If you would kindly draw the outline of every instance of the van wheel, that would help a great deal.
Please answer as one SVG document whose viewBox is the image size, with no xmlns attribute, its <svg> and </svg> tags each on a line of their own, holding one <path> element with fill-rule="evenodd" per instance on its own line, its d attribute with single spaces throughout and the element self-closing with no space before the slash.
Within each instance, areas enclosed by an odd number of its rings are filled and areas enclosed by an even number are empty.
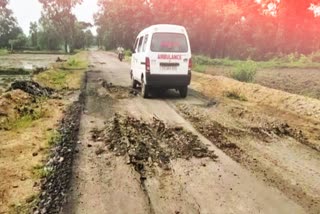
<svg viewBox="0 0 320 214">
<path fill-rule="evenodd" d="M 186 98 L 188 93 L 188 87 L 186 86 L 187 87 L 183 87 L 179 89 L 180 96 L 183 98 Z"/>
<path fill-rule="evenodd" d="M 143 82 L 142 81 L 141 91 L 143 99 L 144 98 L 148 98 L 149 96 L 149 87 Z"/>
<path fill-rule="evenodd" d="M 137 82 L 132 76 L 131 81 L 131 86 L 133 89 L 137 89 Z"/>
</svg>

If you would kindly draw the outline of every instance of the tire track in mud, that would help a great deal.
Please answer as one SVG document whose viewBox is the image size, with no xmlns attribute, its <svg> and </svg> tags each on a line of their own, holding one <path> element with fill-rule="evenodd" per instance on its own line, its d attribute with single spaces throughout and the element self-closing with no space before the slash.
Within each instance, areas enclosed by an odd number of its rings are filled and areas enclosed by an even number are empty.
<svg viewBox="0 0 320 214">
<path fill-rule="evenodd" d="M 320 198 L 307 193 L 302 187 L 288 183 L 285 177 L 280 175 L 270 167 L 259 161 L 259 158 L 254 157 L 250 152 L 238 146 L 234 140 L 241 138 L 255 138 L 267 144 L 271 143 L 271 138 L 292 138 L 304 145 L 308 139 L 300 132 L 292 128 L 286 124 L 269 124 L 265 127 L 251 127 L 250 129 L 246 130 L 231 128 L 225 126 L 216 121 L 212 120 L 203 114 L 196 108 L 190 105 L 184 104 L 177 104 L 177 108 L 181 115 L 193 124 L 193 125 L 198 131 L 226 154 L 234 160 L 247 168 L 254 174 L 271 186 L 275 187 L 283 192 L 290 198 L 303 206 L 310 213 L 317 214 L 320 209 Z"/>
<path fill-rule="evenodd" d="M 123 156 L 127 158 L 127 164 L 131 165 L 140 176 L 141 187 L 148 199 L 150 209 L 150 213 L 156 213 L 153 207 L 152 201 L 149 192 L 148 187 L 145 182 L 148 179 L 154 178 L 160 180 L 158 173 L 159 169 L 168 172 L 171 170 L 170 162 L 177 159 L 183 159 L 188 160 L 194 157 L 197 158 L 208 158 L 214 161 L 217 159 L 217 156 L 205 146 L 201 142 L 196 135 L 186 131 L 181 127 L 169 127 L 162 121 L 154 117 L 152 122 L 146 122 L 132 117 L 116 114 L 113 119 L 112 119 L 106 123 L 106 127 L 102 130 L 92 130 L 92 138 L 95 140 L 103 141 L 107 147 L 109 151 L 113 153 L 117 156 Z"/>
</svg>

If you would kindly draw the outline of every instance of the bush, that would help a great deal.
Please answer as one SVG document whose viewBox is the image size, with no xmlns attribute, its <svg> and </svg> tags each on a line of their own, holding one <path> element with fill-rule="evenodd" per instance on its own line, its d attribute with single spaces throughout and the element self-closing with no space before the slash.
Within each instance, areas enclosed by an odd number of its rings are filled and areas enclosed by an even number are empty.
<svg viewBox="0 0 320 214">
<path fill-rule="evenodd" d="M 192 70 L 193 70 L 200 73 L 205 73 L 205 72 L 207 68 L 207 66 L 205 65 L 198 64 L 194 64 Z"/>
<path fill-rule="evenodd" d="M 124 52 L 126 57 L 131 57 L 132 55 L 132 51 L 130 50 L 125 50 L 125 52 Z"/>
<path fill-rule="evenodd" d="M 257 67 L 256 63 L 250 60 L 249 61 L 241 63 L 237 65 L 236 65 L 235 69 L 231 72 L 231 76 L 232 78 L 242 82 L 251 82 L 253 81 L 257 71 Z"/>
<path fill-rule="evenodd" d="M 7 55 L 8 53 L 7 49 L 0 49 L 0 56 L 3 55 Z"/>
</svg>

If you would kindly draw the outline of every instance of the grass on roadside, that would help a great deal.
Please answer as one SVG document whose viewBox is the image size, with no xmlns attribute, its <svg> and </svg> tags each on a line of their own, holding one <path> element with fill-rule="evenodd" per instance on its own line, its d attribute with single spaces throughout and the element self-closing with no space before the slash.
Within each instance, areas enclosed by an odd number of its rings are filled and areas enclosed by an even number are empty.
<svg viewBox="0 0 320 214">
<path fill-rule="evenodd" d="M 51 168 L 49 168 L 45 166 L 42 164 L 38 164 L 34 166 L 33 166 L 32 170 L 32 174 L 34 175 L 36 179 L 39 179 L 44 178 L 50 175 L 51 173 L 52 175 L 53 169 Z"/>
<path fill-rule="evenodd" d="M 43 104 L 43 100 L 37 100 L 35 103 L 30 106 L 26 107 L 24 107 L 24 106 L 20 108 L 19 115 L 14 119 L 8 119 L 0 123 L 0 128 L 6 130 L 14 130 L 23 129 L 27 128 L 31 126 L 33 122 L 46 116 L 47 110 L 42 106 Z"/>
<path fill-rule="evenodd" d="M 7 49 L 0 49 L 0 56 L 7 55 L 9 53 Z"/>
<path fill-rule="evenodd" d="M 262 69 L 285 68 L 320 68 L 320 52 L 317 52 L 307 56 L 302 54 L 297 54 L 295 53 L 280 57 L 276 57 L 270 60 L 266 61 L 255 61 L 257 69 Z M 228 58 L 218 59 L 213 59 L 206 56 L 200 55 L 193 55 L 194 70 L 198 72 L 200 67 L 200 72 L 205 72 L 204 68 L 207 68 L 204 66 L 210 66 L 214 67 L 218 66 L 231 67 L 237 67 L 242 64 L 253 60 L 247 59 L 249 60 L 233 60 Z"/>
<path fill-rule="evenodd" d="M 88 66 L 87 52 L 80 52 L 68 58 L 67 62 L 62 63 L 61 67 L 59 67 L 63 70 L 82 70 L 87 68 Z"/>
<path fill-rule="evenodd" d="M 41 73 L 35 76 L 34 79 L 42 85 L 48 87 L 52 88 L 56 90 L 76 90 L 80 89 L 83 76 L 88 66 L 87 52 L 81 52 L 71 57 L 65 63 L 55 65 L 52 69 Z"/>
</svg>

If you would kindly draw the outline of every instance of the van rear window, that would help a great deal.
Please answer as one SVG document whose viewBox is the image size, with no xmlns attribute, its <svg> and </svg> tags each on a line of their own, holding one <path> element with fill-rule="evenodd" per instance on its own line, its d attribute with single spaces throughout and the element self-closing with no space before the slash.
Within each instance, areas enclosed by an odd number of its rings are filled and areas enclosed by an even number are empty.
<svg viewBox="0 0 320 214">
<path fill-rule="evenodd" d="M 188 45 L 186 37 L 184 34 L 174 33 L 154 33 L 152 38 L 151 45 L 151 51 L 156 52 L 178 52 L 176 53 L 188 52 Z"/>
</svg>

